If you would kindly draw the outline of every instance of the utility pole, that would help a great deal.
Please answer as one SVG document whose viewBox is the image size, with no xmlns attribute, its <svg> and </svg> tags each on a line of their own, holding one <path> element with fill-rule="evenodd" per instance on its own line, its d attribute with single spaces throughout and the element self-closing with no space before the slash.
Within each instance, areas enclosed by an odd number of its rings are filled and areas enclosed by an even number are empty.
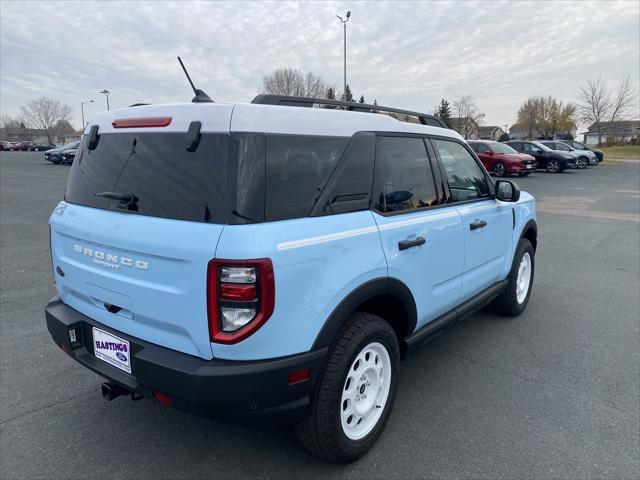
<svg viewBox="0 0 640 480">
<path fill-rule="evenodd" d="M 347 25 L 346 25 L 349 20 L 351 13 L 349 10 L 346 15 L 346 19 L 344 19 L 338 15 L 335 16 L 341 21 L 343 26 L 344 36 L 344 66 L 343 89 L 343 95 L 346 101 L 346 89 L 347 83 L 346 64 L 347 60 L 346 59 L 346 39 Z"/>
<path fill-rule="evenodd" d="M 90 103 L 94 102 L 94 100 L 91 100 L 87 101 L 81 102 L 81 106 L 82 124 L 82 130 L 83 132 L 85 128 L 84 109 L 84 104 Z"/>
</svg>

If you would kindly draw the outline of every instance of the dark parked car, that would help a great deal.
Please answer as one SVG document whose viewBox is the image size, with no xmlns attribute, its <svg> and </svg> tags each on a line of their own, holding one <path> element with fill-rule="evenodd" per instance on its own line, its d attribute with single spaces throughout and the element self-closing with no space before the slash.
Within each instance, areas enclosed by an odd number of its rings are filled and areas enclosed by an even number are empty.
<svg viewBox="0 0 640 480">
<path fill-rule="evenodd" d="M 588 146 L 583 143 L 572 140 L 562 140 L 562 142 L 568 145 L 577 150 L 584 150 L 591 151 L 596 154 L 597 159 L 597 163 L 601 162 L 604 158 L 603 152 L 601 150 L 592 148 Z M 595 165 L 592 162 L 591 165 Z"/>
<path fill-rule="evenodd" d="M 569 152 L 564 152 L 551 150 L 546 146 L 536 141 L 513 141 L 504 142 L 520 153 L 525 153 L 534 157 L 536 160 L 538 168 L 542 168 L 551 173 L 559 173 L 568 168 L 573 168 L 575 165 L 575 157 Z"/>
<path fill-rule="evenodd" d="M 501 177 L 512 173 L 521 176 L 526 176 L 536 169 L 536 162 L 535 158 L 527 154 L 519 153 L 508 145 L 496 141 L 476 140 L 468 142 L 487 170 L 496 176 Z"/>
<path fill-rule="evenodd" d="M 28 149 L 34 145 L 34 141 L 23 141 L 16 144 L 15 143 L 13 150 L 16 151 L 28 151 Z"/>
<path fill-rule="evenodd" d="M 589 167 L 587 166 L 597 164 L 597 158 L 594 152 L 586 150 L 578 150 L 560 141 L 545 140 L 540 142 L 551 149 L 560 151 L 569 152 L 576 158 L 576 164 L 575 168 L 583 169 Z"/>
<path fill-rule="evenodd" d="M 42 144 L 34 144 L 27 149 L 30 151 L 41 151 L 43 152 L 52 149 L 56 148 L 55 147 L 54 145 Z"/>
<path fill-rule="evenodd" d="M 69 165 L 73 164 L 74 159 L 78 150 L 77 145 L 75 148 L 71 148 L 63 151 L 61 154 L 61 163 L 64 164 L 69 164 Z"/>
<path fill-rule="evenodd" d="M 45 151 L 44 155 L 46 160 L 51 162 L 55 164 L 60 164 L 63 160 L 63 152 L 70 150 L 77 150 L 77 149 L 81 141 L 76 141 L 63 146 L 64 147 L 56 148 Z"/>
</svg>

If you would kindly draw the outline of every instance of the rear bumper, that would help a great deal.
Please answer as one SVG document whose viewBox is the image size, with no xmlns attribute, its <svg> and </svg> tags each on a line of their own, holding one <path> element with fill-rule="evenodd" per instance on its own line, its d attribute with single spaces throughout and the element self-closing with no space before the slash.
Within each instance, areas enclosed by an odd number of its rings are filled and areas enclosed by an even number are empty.
<svg viewBox="0 0 640 480">
<path fill-rule="evenodd" d="M 129 392 L 152 399 L 155 392 L 171 397 L 173 408 L 208 417 L 221 417 L 250 422 L 261 421 L 274 424 L 287 424 L 301 419 L 305 414 L 327 353 L 327 347 L 292 356 L 262 361 L 248 361 L 206 360 L 155 345 L 113 330 L 99 323 L 64 304 L 58 297 L 54 297 L 45 308 L 47 327 L 55 343 L 76 361 Z M 120 370 L 96 358 L 93 353 L 93 325 L 130 342 L 132 375 Z M 288 382 L 289 374 L 306 368 L 310 370 L 309 379 L 291 386 Z M 77 341 L 72 344 L 69 333 L 74 328 Z"/>
</svg>

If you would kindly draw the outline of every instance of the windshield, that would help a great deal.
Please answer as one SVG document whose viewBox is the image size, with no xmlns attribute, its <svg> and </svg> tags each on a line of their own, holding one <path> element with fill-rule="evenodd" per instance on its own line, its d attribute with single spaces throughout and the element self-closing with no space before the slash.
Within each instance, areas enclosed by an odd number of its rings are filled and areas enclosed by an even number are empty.
<svg viewBox="0 0 640 480">
<path fill-rule="evenodd" d="M 76 141 L 62 147 L 63 150 L 72 149 L 77 149 L 80 143 L 80 141 Z"/>
<path fill-rule="evenodd" d="M 511 154 L 518 153 L 518 152 L 508 145 L 501 143 L 496 143 L 494 144 L 490 144 L 490 147 L 493 152 L 498 153 L 507 154 Z"/>
<path fill-rule="evenodd" d="M 532 144 L 544 151 L 551 151 L 551 149 L 542 143 L 533 141 Z"/>
<path fill-rule="evenodd" d="M 570 151 L 574 150 L 569 146 L 559 142 L 558 141 L 555 145 L 557 150 Z"/>
</svg>

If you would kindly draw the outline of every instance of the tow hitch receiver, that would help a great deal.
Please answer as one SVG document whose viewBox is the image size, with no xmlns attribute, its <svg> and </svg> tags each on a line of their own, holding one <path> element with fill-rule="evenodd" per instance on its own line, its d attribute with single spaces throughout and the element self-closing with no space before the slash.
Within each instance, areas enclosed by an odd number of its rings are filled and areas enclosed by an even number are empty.
<svg viewBox="0 0 640 480">
<path fill-rule="evenodd" d="M 118 397 L 122 395 L 129 395 L 131 392 L 117 385 L 110 382 L 106 382 L 101 385 L 102 395 L 106 400 L 111 401 Z"/>
</svg>

